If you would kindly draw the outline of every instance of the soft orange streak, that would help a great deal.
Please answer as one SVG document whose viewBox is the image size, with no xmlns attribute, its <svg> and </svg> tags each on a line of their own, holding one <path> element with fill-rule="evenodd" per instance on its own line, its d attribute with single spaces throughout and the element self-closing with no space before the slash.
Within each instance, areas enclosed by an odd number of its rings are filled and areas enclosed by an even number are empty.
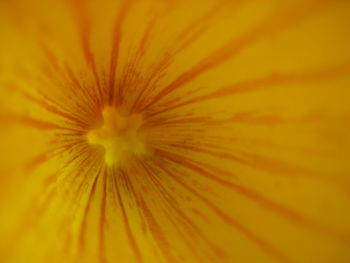
<svg viewBox="0 0 350 263">
<path fill-rule="evenodd" d="M 86 1 L 82 0 L 75 0 L 71 2 L 76 19 L 78 26 L 83 53 L 86 60 L 92 71 L 96 83 L 98 95 L 98 99 L 99 101 L 103 100 L 103 92 L 102 88 L 97 71 L 95 59 L 90 47 L 90 41 L 91 23 L 90 18 L 88 14 L 88 10 L 86 5 Z"/>
<path fill-rule="evenodd" d="M 154 112 L 146 116 L 150 118 L 162 113 L 187 105 L 205 101 L 235 95 L 240 93 L 256 91 L 261 89 L 274 87 L 278 85 L 286 84 L 307 83 L 320 83 L 338 78 L 350 74 L 350 62 L 348 61 L 338 65 L 320 69 L 315 69 L 303 72 L 289 73 L 272 73 L 265 77 L 239 82 L 230 86 L 224 87 L 210 93 L 199 96 Z"/>
<path fill-rule="evenodd" d="M 181 221 L 182 228 L 186 228 L 186 224 L 190 226 L 192 230 L 202 238 L 209 246 L 211 250 L 215 253 L 217 257 L 224 258 L 225 254 L 222 250 L 209 240 L 200 229 L 184 212 L 179 209 L 179 204 L 174 197 L 170 193 L 172 192 L 165 188 L 161 182 L 164 178 L 154 171 L 151 164 L 147 164 L 143 161 L 139 161 L 143 169 L 147 172 L 148 176 L 147 178 L 151 179 L 152 183 L 156 186 L 155 193 L 159 193 L 163 201 L 165 201 L 172 210 L 168 212 L 168 219 L 172 222 L 174 226 L 185 241 L 188 246 L 192 248 L 192 252 L 196 252 L 198 251 L 198 248 L 193 246 L 193 237 L 188 240 L 190 231 L 187 228 L 187 233 L 183 234 L 178 227 L 180 224 L 180 220 L 185 222 L 183 224 Z M 196 256 L 203 255 L 203 251 L 200 251 L 198 255 L 198 252 Z M 175 218 L 175 212 L 179 217 L 180 218 Z"/>
<path fill-rule="evenodd" d="M 117 15 L 114 26 L 113 37 L 112 48 L 110 62 L 110 67 L 109 72 L 110 78 L 108 90 L 108 100 L 111 105 L 115 99 L 119 102 L 120 98 L 115 98 L 115 82 L 117 66 L 118 61 L 119 57 L 119 53 L 120 45 L 122 37 L 122 26 L 125 19 L 131 7 L 134 2 L 133 0 L 124 0 L 121 7 L 119 12 Z"/>
<path fill-rule="evenodd" d="M 175 181 L 195 196 L 202 201 L 210 208 L 223 220 L 229 224 L 233 226 L 244 235 L 257 245 L 264 251 L 274 258 L 280 262 L 292 262 L 290 258 L 289 258 L 280 251 L 275 248 L 266 241 L 258 237 L 252 232 L 240 223 L 235 219 L 226 214 L 207 198 L 205 196 L 201 195 L 192 188 L 184 183 L 175 175 L 168 169 L 166 169 L 164 165 L 159 162 L 157 162 L 158 167 L 160 168 Z"/>
<path fill-rule="evenodd" d="M 142 258 L 141 254 L 136 242 L 130 226 L 126 212 L 121 196 L 117 181 L 116 176 L 113 176 L 114 187 L 115 191 L 119 204 L 122 214 L 124 222 L 125 230 L 127 234 L 129 242 L 134 253 L 136 261 L 139 263 L 140 263 L 144 262 Z"/>
<path fill-rule="evenodd" d="M 100 212 L 99 233 L 99 259 L 101 263 L 106 263 L 107 261 L 105 257 L 105 237 L 106 217 L 106 210 L 107 186 L 107 182 L 108 170 L 105 170 L 103 174 L 102 182 L 103 186 L 102 193 L 101 207 Z"/>
<path fill-rule="evenodd" d="M 308 228 L 316 232 L 331 236 L 341 241 L 346 243 L 350 243 L 350 234 L 339 231 L 334 229 L 330 229 L 300 214 L 294 211 L 287 207 L 277 203 L 271 200 L 252 190 L 240 185 L 222 179 L 216 176 L 197 165 L 194 164 L 191 159 L 177 154 L 171 153 L 167 151 L 157 149 L 157 154 L 170 161 L 180 165 L 196 172 L 210 179 L 215 181 L 220 184 L 233 190 L 237 193 L 257 202 L 260 205 L 268 210 L 279 214 L 291 221 L 300 225 Z"/>
<path fill-rule="evenodd" d="M 141 209 L 145 218 L 147 222 L 152 235 L 157 243 L 163 254 L 168 261 L 168 262 L 172 262 L 175 263 L 176 261 L 170 251 L 171 251 L 171 247 L 166 237 L 161 228 L 161 227 L 156 220 L 154 216 L 144 201 L 143 198 L 139 198 L 138 201 L 139 208 Z"/>
<path fill-rule="evenodd" d="M 289 8 L 278 12 L 274 14 L 269 18 L 261 23 L 256 27 L 246 33 L 238 38 L 234 38 L 228 43 L 203 59 L 192 68 L 182 74 L 157 94 L 154 97 L 143 109 L 144 110 L 148 108 L 175 90 L 207 71 L 222 64 L 236 55 L 246 47 L 251 44 L 265 37 L 269 37 L 279 33 L 291 26 L 301 22 L 306 18 L 315 13 L 327 2 L 331 2 L 325 0 L 308 2 L 302 1 L 293 8 Z"/>
<path fill-rule="evenodd" d="M 71 121 L 76 125 L 81 128 L 86 129 L 87 128 L 87 124 L 83 122 L 78 118 L 69 114 L 69 113 L 63 111 L 54 106 L 49 104 L 44 100 L 37 98 L 23 91 L 22 94 L 28 99 L 34 102 L 49 112 L 50 112 L 66 119 Z"/>
<path fill-rule="evenodd" d="M 92 200 L 95 194 L 97 182 L 99 177 L 99 175 L 98 173 L 95 177 L 91 187 L 88 199 L 84 212 L 83 219 L 81 225 L 80 233 L 79 238 L 80 249 L 82 250 L 85 246 L 85 236 L 87 225 L 87 216 L 90 210 L 91 206 Z"/>
</svg>

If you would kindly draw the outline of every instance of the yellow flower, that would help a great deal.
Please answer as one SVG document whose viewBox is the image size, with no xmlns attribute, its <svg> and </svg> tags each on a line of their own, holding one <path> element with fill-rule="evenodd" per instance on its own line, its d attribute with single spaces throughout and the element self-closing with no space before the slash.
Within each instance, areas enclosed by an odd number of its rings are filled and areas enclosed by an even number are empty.
<svg viewBox="0 0 350 263">
<path fill-rule="evenodd" d="M 346 263 L 350 261 L 350 129 L 349 125 L 350 111 L 350 2 L 345 0 L 12 0 L 2 0 L 0 7 L 0 262 L 17 263 L 95 263 L 178 263 L 250 263 L 279 262 L 312 263 Z"/>
</svg>

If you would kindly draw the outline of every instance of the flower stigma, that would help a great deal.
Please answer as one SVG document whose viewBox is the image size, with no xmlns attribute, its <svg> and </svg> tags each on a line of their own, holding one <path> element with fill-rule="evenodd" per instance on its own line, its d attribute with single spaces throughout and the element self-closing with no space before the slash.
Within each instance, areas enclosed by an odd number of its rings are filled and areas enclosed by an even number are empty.
<svg viewBox="0 0 350 263">
<path fill-rule="evenodd" d="M 103 109 L 102 113 L 103 121 L 101 126 L 94 129 L 87 133 L 87 141 L 92 145 L 99 145 L 103 147 L 105 151 L 105 161 L 108 166 L 118 165 L 123 158 L 130 154 L 138 156 L 146 154 L 146 147 L 139 131 L 142 124 L 142 116 L 139 114 L 134 114 L 128 115 L 118 110 L 117 108 L 108 106 Z"/>
</svg>

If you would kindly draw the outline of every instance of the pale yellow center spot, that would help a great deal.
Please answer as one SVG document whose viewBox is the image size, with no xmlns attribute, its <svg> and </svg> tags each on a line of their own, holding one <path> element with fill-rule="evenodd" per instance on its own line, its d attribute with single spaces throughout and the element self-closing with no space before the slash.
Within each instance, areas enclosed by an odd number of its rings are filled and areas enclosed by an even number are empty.
<svg viewBox="0 0 350 263">
<path fill-rule="evenodd" d="M 143 155 L 146 152 L 144 143 L 139 133 L 139 129 L 142 123 L 142 116 L 137 114 L 129 115 L 123 114 L 113 107 L 107 107 L 102 111 L 103 119 L 103 124 L 101 127 L 91 130 L 87 135 L 87 139 L 90 144 L 95 144 L 103 146 L 105 150 L 105 160 L 108 166 L 118 164 L 123 157 L 127 154 Z"/>
</svg>

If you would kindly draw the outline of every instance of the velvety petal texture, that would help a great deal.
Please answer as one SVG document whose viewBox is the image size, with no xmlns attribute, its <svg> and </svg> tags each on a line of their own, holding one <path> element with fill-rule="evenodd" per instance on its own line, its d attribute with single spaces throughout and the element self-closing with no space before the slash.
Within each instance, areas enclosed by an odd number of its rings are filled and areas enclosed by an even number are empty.
<svg viewBox="0 0 350 263">
<path fill-rule="evenodd" d="M 314 263 L 346 263 L 350 262 L 350 2 L 345 0 L 24 0 L 1 0 L 0 5 L 0 263 Z"/>
</svg>

